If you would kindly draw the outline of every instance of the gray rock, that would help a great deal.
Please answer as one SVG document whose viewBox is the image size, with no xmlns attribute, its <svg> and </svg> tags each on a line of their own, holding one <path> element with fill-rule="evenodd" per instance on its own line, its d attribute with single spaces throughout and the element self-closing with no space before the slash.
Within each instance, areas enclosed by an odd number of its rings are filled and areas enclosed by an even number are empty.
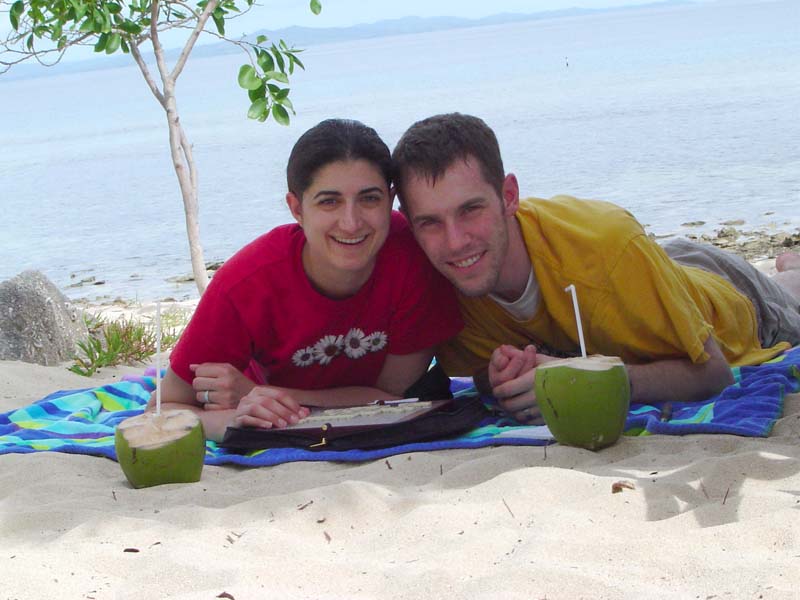
<svg viewBox="0 0 800 600">
<path fill-rule="evenodd" d="M 26 271 L 0 284 L 0 360 L 18 360 L 46 365 L 54 365 L 70 359 L 76 354 L 77 342 L 87 338 L 88 332 L 80 311 L 71 306 L 62 292 L 39 271 Z"/>
</svg>

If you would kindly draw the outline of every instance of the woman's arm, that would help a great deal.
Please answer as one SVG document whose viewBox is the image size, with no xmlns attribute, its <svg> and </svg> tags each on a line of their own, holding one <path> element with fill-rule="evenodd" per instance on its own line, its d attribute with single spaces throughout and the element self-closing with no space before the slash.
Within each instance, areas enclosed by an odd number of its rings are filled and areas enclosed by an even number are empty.
<svg viewBox="0 0 800 600">
<path fill-rule="evenodd" d="M 161 383 L 162 410 L 190 410 L 199 416 L 203 425 L 206 438 L 217 441 L 221 440 L 228 426 L 246 425 L 268 427 L 284 427 L 291 423 L 296 423 L 309 414 L 308 409 L 300 406 L 289 393 L 267 386 L 257 386 L 234 407 L 214 410 L 207 410 L 208 405 L 200 402 L 196 396 L 202 395 L 169 368 Z M 156 407 L 156 392 L 152 392 L 146 411 L 154 411 Z"/>
</svg>

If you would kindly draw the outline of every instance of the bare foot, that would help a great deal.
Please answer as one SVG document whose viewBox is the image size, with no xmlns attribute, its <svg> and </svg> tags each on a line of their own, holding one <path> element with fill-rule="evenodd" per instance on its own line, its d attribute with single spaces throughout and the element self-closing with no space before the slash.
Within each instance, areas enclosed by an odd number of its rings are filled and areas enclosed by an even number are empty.
<svg viewBox="0 0 800 600">
<path fill-rule="evenodd" d="M 775 265 L 778 272 L 781 272 L 793 270 L 800 270 L 800 254 L 793 252 L 786 252 L 779 255 L 776 259 Z"/>
</svg>

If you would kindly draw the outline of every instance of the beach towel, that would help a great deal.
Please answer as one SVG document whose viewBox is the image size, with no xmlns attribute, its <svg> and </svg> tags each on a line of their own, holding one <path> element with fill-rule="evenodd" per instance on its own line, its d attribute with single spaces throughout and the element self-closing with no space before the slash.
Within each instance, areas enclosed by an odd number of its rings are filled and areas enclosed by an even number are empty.
<svg viewBox="0 0 800 600">
<path fill-rule="evenodd" d="M 0 414 L 0 454 L 54 451 L 107 457 L 116 460 L 114 448 L 114 429 L 122 420 L 141 413 L 154 386 L 153 376 L 147 374 L 97 388 L 57 392 L 29 406 Z M 663 405 L 631 404 L 625 428 L 626 435 L 645 435 L 729 434 L 758 437 L 768 436 L 775 422 L 782 414 L 785 394 L 800 391 L 800 347 L 796 347 L 763 365 L 732 369 L 736 382 L 718 395 L 703 402 L 673 403 L 669 419 L 664 421 Z M 372 460 L 409 452 L 507 445 L 545 445 L 553 442 L 546 426 L 524 426 L 501 414 L 492 414 L 476 428 L 458 437 L 370 450 L 318 451 L 290 448 L 276 448 L 239 455 L 220 448 L 213 442 L 207 442 L 206 465 L 236 464 L 247 466 L 268 466 L 294 461 L 335 461 L 352 462 Z M 452 384 L 455 397 L 475 393 L 470 379 L 453 379 Z"/>
</svg>

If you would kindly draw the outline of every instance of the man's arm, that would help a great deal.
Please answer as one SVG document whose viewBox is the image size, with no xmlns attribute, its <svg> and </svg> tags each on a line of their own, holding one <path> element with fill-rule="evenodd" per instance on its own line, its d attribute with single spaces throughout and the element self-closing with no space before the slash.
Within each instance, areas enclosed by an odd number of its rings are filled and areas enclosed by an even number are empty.
<svg viewBox="0 0 800 600">
<path fill-rule="evenodd" d="M 631 401 L 644 403 L 674 401 L 684 402 L 701 401 L 711 397 L 733 383 L 734 379 L 728 364 L 713 336 L 709 335 L 703 347 L 710 358 L 704 363 L 696 364 L 687 359 L 671 359 L 655 361 L 651 363 L 627 366 L 631 387 Z"/>
<path fill-rule="evenodd" d="M 716 341 L 710 335 L 703 346 L 710 358 L 703 364 L 694 364 L 688 359 L 666 359 L 640 365 L 626 365 L 631 385 L 631 401 L 643 403 L 674 401 L 700 401 L 715 395 L 734 381 L 730 368 Z M 539 416 L 534 390 L 535 367 L 523 371 L 513 378 L 493 381 L 493 392 L 500 402 L 501 406 L 510 413 L 531 418 Z M 537 355 L 536 365 L 553 359 L 550 356 Z"/>
</svg>

